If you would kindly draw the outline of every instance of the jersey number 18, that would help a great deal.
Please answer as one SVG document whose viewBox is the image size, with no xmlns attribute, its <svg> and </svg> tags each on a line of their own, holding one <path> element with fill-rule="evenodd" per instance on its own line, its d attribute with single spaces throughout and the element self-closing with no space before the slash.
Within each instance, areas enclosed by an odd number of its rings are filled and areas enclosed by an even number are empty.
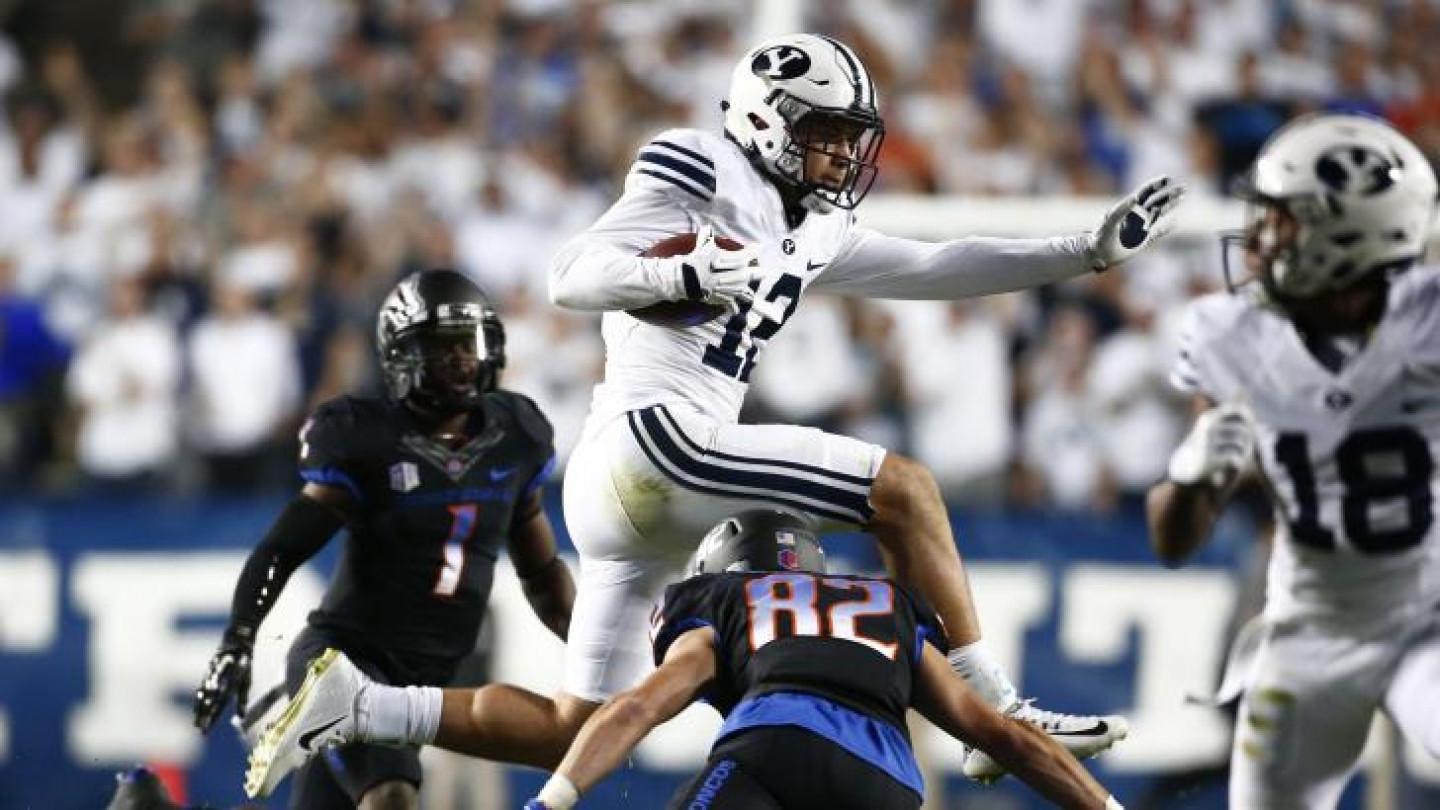
<svg viewBox="0 0 1440 810">
<path fill-rule="evenodd" d="M 1435 466 L 1425 438 L 1407 426 L 1360 430 L 1346 437 L 1336 449 L 1334 458 L 1343 492 L 1341 507 L 1344 534 L 1359 551 L 1374 554 L 1394 552 L 1415 546 L 1425 538 L 1433 522 L 1433 498 L 1430 487 Z M 1336 548 L 1334 532 L 1320 522 L 1316 482 L 1309 453 L 1309 443 L 1304 433 L 1281 433 L 1274 448 L 1275 457 L 1290 476 L 1294 490 L 1295 512 L 1289 519 L 1291 537 L 1301 545 L 1328 550 Z M 1405 525 L 1389 529 L 1375 529 L 1371 524 L 1371 506 L 1394 500 L 1403 500 L 1406 511 Z"/>
</svg>

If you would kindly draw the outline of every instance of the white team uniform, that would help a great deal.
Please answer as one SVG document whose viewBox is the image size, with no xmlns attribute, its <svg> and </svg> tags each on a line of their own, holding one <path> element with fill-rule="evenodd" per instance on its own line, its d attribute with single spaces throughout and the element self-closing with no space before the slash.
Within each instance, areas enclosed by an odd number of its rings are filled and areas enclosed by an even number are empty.
<svg viewBox="0 0 1440 810">
<path fill-rule="evenodd" d="M 1172 383 L 1217 403 L 1244 404 L 1253 416 L 1257 453 L 1277 511 L 1277 535 L 1269 566 L 1265 610 L 1239 640 L 1221 697 L 1243 691 L 1232 753 L 1230 806 L 1241 808 L 1333 808 L 1360 754 L 1375 709 L 1385 710 L 1406 736 L 1440 757 L 1440 544 L 1435 538 L 1436 459 L 1440 457 L 1440 270 L 1415 268 L 1392 285 L 1387 313 L 1360 352 L 1334 373 L 1316 360 L 1288 319 L 1250 296 L 1217 293 L 1191 304 Z"/>
<path fill-rule="evenodd" d="M 584 434 L 568 465 L 564 488 L 565 523 L 581 556 L 578 592 L 568 638 L 565 689 L 578 697 L 600 701 L 636 683 L 650 667 L 646 628 L 651 602 L 708 528 L 732 513 L 759 505 L 783 508 L 820 524 L 863 525 L 871 515 L 868 493 L 886 452 L 879 446 L 805 427 L 740 425 L 736 422 L 752 368 L 807 289 L 885 298 L 950 299 L 1020 289 L 1086 272 L 1084 235 L 1038 240 L 969 239 L 931 243 L 895 238 L 857 227 L 851 212 L 811 213 L 792 231 L 777 192 L 731 141 L 698 130 L 670 130 L 657 136 L 640 150 L 620 199 L 588 230 L 564 245 L 551 268 L 551 298 L 574 309 L 603 310 L 602 329 L 607 352 L 605 380 L 597 387 Z M 667 236 L 697 231 L 707 223 L 719 234 L 759 250 L 759 265 L 768 270 L 750 307 L 691 328 L 668 328 L 642 322 L 621 311 L 656 302 L 674 283 L 657 272 L 658 262 L 638 255 Z"/>
</svg>

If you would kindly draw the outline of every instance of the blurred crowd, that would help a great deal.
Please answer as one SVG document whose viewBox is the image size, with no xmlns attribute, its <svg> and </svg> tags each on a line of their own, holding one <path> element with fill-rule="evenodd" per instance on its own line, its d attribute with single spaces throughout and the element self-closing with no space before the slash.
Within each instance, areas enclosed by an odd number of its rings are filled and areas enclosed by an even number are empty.
<svg viewBox="0 0 1440 810">
<path fill-rule="evenodd" d="M 562 459 L 575 440 L 604 358 L 596 319 L 557 311 L 546 302 L 544 273 L 551 251 L 606 207 L 641 141 L 667 125 L 716 128 L 730 69 L 767 11 L 762 0 L 134 0 L 0 1 L 0 417 L 0 492 L 31 494 L 96 490 L 127 493 L 248 492 L 293 489 L 293 435 L 309 408 L 343 392 L 377 392 L 372 336 L 375 305 L 400 274 L 423 266 L 458 266 L 495 296 L 509 331 L 507 386 L 534 396 L 556 424 Z M 806 24 L 855 45 L 877 78 L 888 130 L 876 194 L 993 195 L 1110 195 L 1164 171 L 1205 193 L 1227 194 L 1268 135 L 1293 115 L 1317 108 L 1383 114 L 1440 157 L 1440 50 L 1440 3 L 1429 0 L 798 0 Z M 1221 281 L 1213 243 L 1178 241 L 1132 268 L 1029 293 L 950 304 L 809 299 L 761 359 L 746 419 L 806 423 L 879 441 L 927 461 L 955 506 L 1025 505 L 1106 512 L 1133 503 L 1160 474 L 1187 416 L 1164 382 L 1178 306 Z"/>
</svg>

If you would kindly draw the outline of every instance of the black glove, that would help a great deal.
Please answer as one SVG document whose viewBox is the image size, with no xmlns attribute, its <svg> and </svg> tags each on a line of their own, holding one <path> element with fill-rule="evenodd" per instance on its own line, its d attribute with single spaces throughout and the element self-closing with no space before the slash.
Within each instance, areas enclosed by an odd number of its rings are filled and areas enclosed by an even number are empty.
<svg viewBox="0 0 1440 810">
<path fill-rule="evenodd" d="M 194 725 L 207 734 L 232 697 L 236 698 L 236 713 L 243 718 L 250 688 L 253 645 L 253 631 L 244 627 L 228 629 L 219 648 L 211 660 L 205 677 L 196 691 L 194 707 Z"/>
</svg>

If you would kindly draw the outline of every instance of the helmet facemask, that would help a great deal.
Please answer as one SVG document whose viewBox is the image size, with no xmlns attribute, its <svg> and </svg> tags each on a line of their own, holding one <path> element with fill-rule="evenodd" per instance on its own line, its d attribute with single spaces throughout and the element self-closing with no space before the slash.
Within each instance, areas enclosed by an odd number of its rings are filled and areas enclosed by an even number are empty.
<svg viewBox="0 0 1440 810">
<path fill-rule="evenodd" d="M 863 112 L 817 108 L 799 99 L 782 93 L 775 106 L 788 123 L 789 133 L 774 166 L 778 178 L 795 190 L 797 197 L 803 200 L 810 195 L 832 207 L 847 210 L 854 209 L 871 189 L 878 175 L 877 161 L 884 136 L 883 124 L 876 115 Z"/>
<path fill-rule="evenodd" d="M 1247 224 L 1240 241 L 1245 269 L 1249 278 L 1260 282 L 1269 301 L 1289 318 L 1306 334 L 1359 334 L 1371 327 L 1383 317 L 1391 275 L 1408 264 L 1367 268 L 1339 266 L 1326 275 L 1308 274 L 1297 270 L 1303 262 L 1322 259 L 1307 257 L 1302 248 L 1311 240 L 1327 238 L 1306 223 L 1323 214 L 1317 212 L 1315 207 L 1329 204 L 1323 199 L 1280 199 L 1251 194 L 1246 216 Z"/>
<path fill-rule="evenodd" d="M 493 310 L 479 300 L 460 300 L 404 308 L 389 303 L 382 311 L 379 334 L 381 364 L 388 392 L 395 401 L 408 401 L 428 412 L 443 416 L 467 412 L 477 406 L 482 396 L 495 388 L 505 363 L 503 326 Z"/>
</svg>

